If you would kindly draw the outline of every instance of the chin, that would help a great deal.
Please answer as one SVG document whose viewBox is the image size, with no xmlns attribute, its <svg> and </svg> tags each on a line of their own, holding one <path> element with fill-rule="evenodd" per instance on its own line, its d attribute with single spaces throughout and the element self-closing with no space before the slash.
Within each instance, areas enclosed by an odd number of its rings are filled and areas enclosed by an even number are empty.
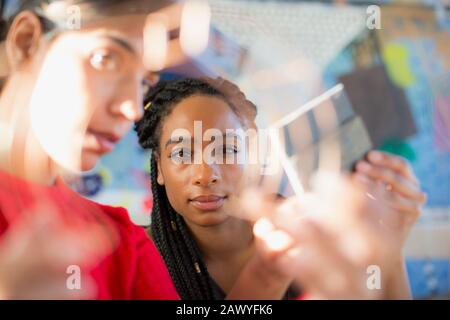
<svg viewBox="0 0 450 320">
<path fill-rule="evenodd" d="M 197 213 L 193 222 L 198 225 L 204 227 L 213 227 L 221 224 L 225 222 L 229 217 L 229 216 L 219 211 L 209 211 L 211 212 L 207 212 Z"/>
<path fill-rule="evenodd" d="M 97 164 L 100 158 L 100 156 L 90 152 L 88 153 L 83 155 L 82 158 L 81 164 L 81 168 L 80 168 L 82 172 L 93 170 Z"/>
</svg>

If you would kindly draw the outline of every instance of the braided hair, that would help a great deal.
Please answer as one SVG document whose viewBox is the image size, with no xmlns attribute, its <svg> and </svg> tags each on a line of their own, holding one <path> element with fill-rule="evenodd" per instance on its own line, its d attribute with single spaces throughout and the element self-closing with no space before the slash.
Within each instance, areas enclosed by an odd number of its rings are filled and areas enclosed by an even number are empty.
<svg viewBox="0 0 450 320">
<path fill-rule="evenodd" d="M 185 300 L 211 300 L 224 298 L 218 293 L 217 286 L 210 276 L 199 249 L 182 216 L 175 211 L 169 202 L 165 188 L 157 183 L 157 164 L 156 159 L 160 151 L 160 138 L 164 120 L 178 103 L 187 98 L 194 95 L 205 95 L 218 97 L 227 102 L 232 110 L 237 114 L 236 109 L 222 93 L 206 82 L 201 80 L 189 78 L 175 81 L 161 82 L 149 91 L 145 100 L 146 108 L 143 118 L 134 126 L 138 135 L 140 144 L 143 148 L 152 150 L 151 165 L 151 185 L 153 196 L 152 220 L 151 229 L 153 239 L 165 262 L 180 297 Z"/>
</svg>

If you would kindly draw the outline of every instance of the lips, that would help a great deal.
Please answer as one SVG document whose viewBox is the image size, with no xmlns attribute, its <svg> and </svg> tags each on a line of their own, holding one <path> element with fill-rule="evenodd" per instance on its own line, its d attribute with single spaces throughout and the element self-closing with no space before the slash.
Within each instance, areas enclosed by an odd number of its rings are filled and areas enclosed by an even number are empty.
<svg viewBox="0 0 450 320">
<path fill-rule="evenodd" d="M 99 132 L 92 130 L 88 129 L 88 134 L 92 136 L 95 139 L 96 149 L 102 153 L 106 153 L 111 152 L 119 141 L 120 137 L 113 134 Z"/>
<path fill-rule="evenodd" d="M 203 195 L 194 198 L 190 200 L 190 202 L 193 206 L 199 210 L 204 211 L 214 211 L 220 209 L 223 205 L 224 201 L 226 197 L 222 196 L 214 195 Z"/>
</svg>

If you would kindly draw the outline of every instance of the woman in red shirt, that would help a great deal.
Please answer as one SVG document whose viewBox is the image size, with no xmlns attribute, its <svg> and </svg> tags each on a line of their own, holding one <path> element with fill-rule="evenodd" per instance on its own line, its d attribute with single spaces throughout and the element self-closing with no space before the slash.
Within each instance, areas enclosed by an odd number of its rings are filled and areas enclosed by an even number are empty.
<svg viewBox="0 0 450 320">
<path fill-rule="evenodd" d="M 113 149 L 116 144 L 142 115 L 142 102 L 144 91 L 153 77 L 143 66 L 143 30 L 148 14 L 166 5 L 171 1 L 1 1 L 0 40 L 0 71 L 1 81 L 0 106 L 0 298 L 179 299 L 159 254 L 142 229 L 133 224 L 124 209 L 105 206 L 86 200 L 69 189 L 58 177 L 62 171 L 78 171 L 92 169 L 99 158 Z M 79 17 L 79 30 L 61 30 Z"/>
</svg>

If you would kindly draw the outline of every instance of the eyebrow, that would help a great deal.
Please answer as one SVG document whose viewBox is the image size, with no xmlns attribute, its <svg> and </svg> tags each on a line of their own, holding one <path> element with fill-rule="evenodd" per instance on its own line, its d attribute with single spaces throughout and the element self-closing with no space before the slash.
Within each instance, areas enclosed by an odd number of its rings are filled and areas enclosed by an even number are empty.
<svg viewBox="0 0 450 320">
<path fill-rule="evenodd" d="M 182 141 L 187 140 L 188 137 L 184 136 L 177 136 L 179 137 L 175 137 L 175 139 L 170 138 L 165 144 L 165 147 L 164 147 L 166 150 L 169 145 L 181 143 Z M 242 141 L 241 136 L 233 133 L 227 135 L 227 133 L 224 133 L 221 137 L 225 139 L 225 143 L 227 137 L 232 138 L 237 138 Z M 191 142 L 193 140 L 192 136 L 191 138 Z"/>
<path fill-rule="evenodd" d="M 175 139 L 172 139 L 172 136 L 165 144 L 165 148 L 166 150 L 168 146 L 172 144 L 176 144 L 180 143 L 188 137 L 182 136 L 178 136 L 180 137 L 175 137 Z M 192 141 L 192 138 L 191 139 Z"/>
<path fill-rule="evenodd" d="M 137 55 L 137 53 L 133 46 L 127 41 L 123 39 L 116 36 L 107 34 L 102 36 L 114 42 L 118 45 L 120 46 L 134 55 Z"/>
</svg>

